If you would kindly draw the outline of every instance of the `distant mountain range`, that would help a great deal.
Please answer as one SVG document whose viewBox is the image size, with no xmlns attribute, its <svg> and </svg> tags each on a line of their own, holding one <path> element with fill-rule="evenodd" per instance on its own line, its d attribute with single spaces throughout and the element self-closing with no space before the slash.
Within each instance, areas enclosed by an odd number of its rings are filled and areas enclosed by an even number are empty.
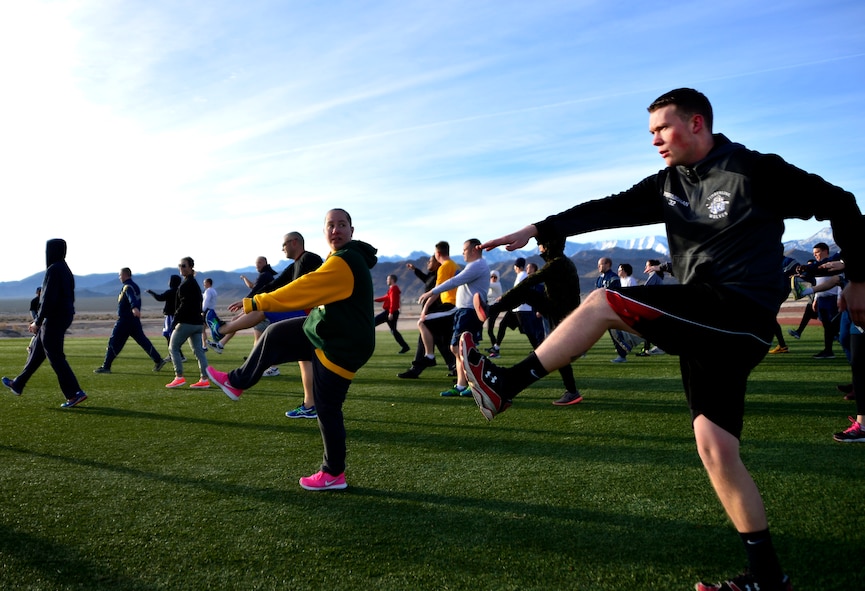
<svg viewBox="0 0 865 591">
<path fill-rule="evenodd" d="M 633 266 L 635 276 L 641 280 L 645 261 L 650 258 L 665 260 L 669 253 L 667 239 L 663 236 L 652 236 L 631 240 L 610 240 L 587 243 L 566 242 L 566 253 L 575 263 L 581 276 L 581 287 L 583 294 L 593 289 L 598 257 L 607 256 L 613 259 L 615 265 L 626 262 Z M 390 274 L 397 274 L 404 297 L 415 300 L 421 293 L 422 284 L 404 264 L 410 262 L 420 269 L 425 269 L 430 253 L 412 252 L 408 257 L 382 256 L 372 272 L 377 294 L 386 292 L 386 277 Z M 199 282 L 205 277 L 211 277 L 219 294 L 219 303 L 226 304 L 241 298 L 249 292 L 238 275 L 256 276 L 254 266 L 228 271 L 207 271 L 198 273 Z M 521 257 L 542 265 L 537 248 L 511 252 L 499 248 L 483 254 L 489 265 L 500 272 L 502 285 L 506 289 L 512 286 L 514 275 L 512 266 L 515 259 Z M 76 276 L 76 298 L 115 296 L 119 293 L 119 283 L 116 272 Z M 830 228 L 825 228 L 808 238 L 784 243 L 785 254 L 803 262 L 811 258 L 812 245 L 821 241 L 829 244 L 832 251 L 836 249 Z M 0 283 L 0 299 L 32 298 L 36 289 L 41 283 L 43 275 L 42 271 L 19 281 Z M 133 276 L 142 290 L 149 289 L 159 292 L 166 290 L 170 274 L 176 274 L 176 268 L 167 268 Z M 272 266 L 281 272 L 290 262 L 283 260 Z M 465 263 L 461 256 L 453 256 L 454 261 L 461 265 Z"/>
</svg>

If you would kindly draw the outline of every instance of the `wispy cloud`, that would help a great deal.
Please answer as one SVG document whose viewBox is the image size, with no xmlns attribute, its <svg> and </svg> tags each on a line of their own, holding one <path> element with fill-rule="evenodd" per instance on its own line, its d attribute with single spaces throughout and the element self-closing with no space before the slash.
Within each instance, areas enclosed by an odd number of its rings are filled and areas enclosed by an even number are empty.
<svg viewBox="0 0 865 591">
<path fill-rule="evenodd" d="M 860 33 L 865 11 L 862 3 L 843 0 L 817 6 L 803 0 L 757 5 L 738 0 L 723 4 L 633 6 L 628 12 L 605 2 L 400 1 L 303 3 L 274 1 L 109 3 L 85 0 L 50 2 L 31 1 L 0 8 L 0 42 L 6 91 L 1 97 L 0 190 L 8 219 L 40 221 L 0 232 L 0 250 L 22 254 L 4 262 L 0 279 L 16 279 L 40 270 L 44 240 L 59 234 L 68 238 L 77 273 L 129 265 L 144 271 L 173 264 L 178 256 L 194 255 L 202 269 L 244 266 L 260 254 L 279 257 L 278 240 L 288 228 L 304 232 L 318 251 L 325 248 L 318 234 L 324 209 L 337 205 L 352 210 L 358 234 L 387 254 L 406 254 L 442 239 L 490 238 L 580 202 L 626 188 L 663 165 L 649 143 L 645 107 L 656 95 L 675 86 L 697 86 L 715 103 L 717 129 L 761 151 L 773 151 L 861 195 L 865 187 L 859 171 L 864 154 L 857 140 L 865 131 L 865 40 Z M 789 225 L 802 233 L 820 224 Z"/>
</svg>

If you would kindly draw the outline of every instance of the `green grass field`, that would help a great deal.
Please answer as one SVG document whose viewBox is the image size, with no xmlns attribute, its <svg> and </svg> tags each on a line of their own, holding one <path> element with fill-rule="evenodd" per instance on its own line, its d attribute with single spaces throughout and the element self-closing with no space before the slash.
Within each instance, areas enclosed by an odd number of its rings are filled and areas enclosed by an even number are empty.
<svg viewBox="0 0 865 591">
<path fill-rule="evenodd" d="M 171 367 L 155 375 L 147 357 L 130 342 L 109 375 L 94 375 L 107 339 L 78 338 L 67 341 L 67 355 L 90 398 L 77 409 L 63 410 L 54 374 L 45 364 L 20 398 L 0 391 L 0 589 L 191 590 L 224 589 L 551 590 L 692 589 L 696 579 L 719 580 L 745 566 L 740 542 L 716 500 L 696 454 L 674 357 L 633 358 L 625 365 L 610 364 L 614 349 L 607 338 L 574 366 L 585 402 L 572 408 L 550 405 L 562 392 L 556 372 L 521 395 L 512 409 L 487 424 L 470 398 L 441 398 L 438 393 L 452 384 L 441 365 L 427 370 L 418 381 L 394 377 L 409 365 L 388 333 L 380 332 L 377 353 L 355 380 L 345 406 L 348 452 L 347 491 L 318 493 L 301 490 L 297 478 L 318 471 L 322 448 L 316 421 L 287 419 L 283 413 L 301 402 L 297 365 L 282 366 L 282 377 L 266 378 L 235 403 L 219 391 L 165 390 Z M 842 399 L 834 385 L 849 382 L 849 368 L 836 345 L 836 361 L 813 361 L 822 329 L 812 326 L 787 355 L 769 356 L 752 376 L 742 453 L 764 495 L 776 546 L 797 591 L 859 588 L 865 579 L 865 445 L 834 443 L 831 434 L 846 427 L 855 404 Z M 26 339 L 0 339 L 0 374 L 14 377 L 24 364 Z M 237 367 L 252 341 L 241 335 L 210 362 L 219 370 Z M 508 366 L 529 352 L 524 337 L 510 333 L 501 363 Z M 196 377 L 195 364 L 187 365 L 187 377 Z"/>
</svg>

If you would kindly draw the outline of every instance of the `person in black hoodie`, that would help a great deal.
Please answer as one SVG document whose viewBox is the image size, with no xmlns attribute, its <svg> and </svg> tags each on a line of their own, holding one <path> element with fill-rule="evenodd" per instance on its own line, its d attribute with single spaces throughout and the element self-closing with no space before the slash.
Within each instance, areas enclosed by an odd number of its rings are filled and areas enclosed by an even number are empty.
<svg viewBox="0 0 865 591">
<path fill-rule="evenodd" d="M 21 373 L 14 379 L 2 377 L 2 383 L 16 395 L 21 395 L 29 379 L 47 358 L 58 379 L 61 390 L 67 400 L 61 406 L 65 408 L 72 408 L 87 399 L 87 395 L 82 391 L 75 375 L 65 357 L 64 348 L 65 333 L 72 323 L 74 315 L 74 277 L 65 260 L 67 249 L 66 241 L 60 239 L 50 239 L 46 245 L 46 259 L 47 267 L 42 285 L 38 310 L 35 317 L 29 327 L 29 332 L 35 335 L 27 361 Z"/>
<path fill-rule="evenodd" d="M 174 319 L 176 304 L 176 296 L 177 290 L 181 283 L 181 277 L 173 273 L 169 279 L 169 288 L 160 294 L 150 289 L 145 291 L 152 296 L 158 301 L 164 302 L 163 310 L 164 320 L 163 330 L 162 334 L 170 346 L 170 339 L 174 326 Z"/>
</svg>

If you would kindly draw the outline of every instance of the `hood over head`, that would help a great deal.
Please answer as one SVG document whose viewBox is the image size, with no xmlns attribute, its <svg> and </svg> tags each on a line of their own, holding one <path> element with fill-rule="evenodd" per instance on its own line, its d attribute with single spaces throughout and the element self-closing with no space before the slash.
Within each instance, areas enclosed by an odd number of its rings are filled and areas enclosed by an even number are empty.
<svg viewBox="0 0 865 591">
<path fill-rule="evenodd" d="M 368 243 L 358 240 L 351 240 L 342 248 L 345 250 L 352 250 L 360 253 L 368 267 L 371 269 L 377 264 L 377 249 Z"/>
<path fill-rule="evenodd" d="M 545 248 L 545 252 L 540 255 L 543 260 L 548 261 L 564 255 L 565 245 L 565 237 L 550 237 L 538 242 L 539 244 L 543 244 Z"/>
<path fill-rule="evenodd" d="M 66 241 L 62 239 L 49 239 L 46 244 L 46 268 L 58 262 L 65 260 L 67 249 Z"/>
<path fill-rule="evenodd" d="M 173 274 L 172 274 L 169 279 L 169 287 L 175 289 L 177 289 L 180 285 L 182 281 L 182 279 L 179 275 Z"/>
</svg>

